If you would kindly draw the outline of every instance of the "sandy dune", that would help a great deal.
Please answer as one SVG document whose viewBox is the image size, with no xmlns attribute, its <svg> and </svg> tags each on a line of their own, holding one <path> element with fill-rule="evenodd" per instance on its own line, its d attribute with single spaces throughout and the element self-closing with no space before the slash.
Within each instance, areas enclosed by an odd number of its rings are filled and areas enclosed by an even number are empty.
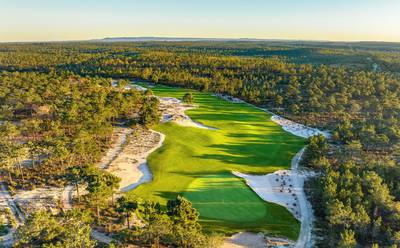
<svg viewBox="0 0 400 248">
<path fill-rule="evenodd" d="M 114 132 L 112 138 L 112 142 L 111 146 L 103 157 L 98 165 L 98 167 L 102 169 L 106 169 L 114 159 L 116 159 L 119 154 L 121 153 L 129 135 L 133 133 L 133 129 L 124 127 L 116 127 L 115 129 L 114 127 Z"/>
<path fill-rule="evenodd" d="M 121 179 L 120 186 L 120 190 L 124 192 L 131 190 L 143 183 L 151 181 L 152 175 L 147 165 L 147 156 L 161 146 L 165 138 L 164 134 L 151 130 L 139 129 L 135 130 L 135 132 L 130 139 L 132 139 L 109 165 L 107 169 L 110 172 Z"/>
</svg>

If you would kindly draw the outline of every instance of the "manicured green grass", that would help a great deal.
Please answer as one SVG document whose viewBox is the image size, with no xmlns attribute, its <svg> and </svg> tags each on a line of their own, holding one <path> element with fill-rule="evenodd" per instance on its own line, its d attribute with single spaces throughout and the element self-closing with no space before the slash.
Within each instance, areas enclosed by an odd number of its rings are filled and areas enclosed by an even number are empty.
<svg viewBox="0 0 400 248">
<path fill-rule="evenodd" d="M 269 115 L 258 109 L 246 104 L 236 104 L 218 98 L 208 93 L 194 92 L 195 101 L 200 107 L 186 112 L 192 119 L 208 126 L 218 128 L 218 130 L 210 130 L 188 127 L 182 127 L 173 123 L 167 123 L 159 125 L 153 129 L 165 133 L 166 139 L 163 146 L 155 152 L 151 154 L 148 160 L 153 176 L 153 181 L 140 186 L 129 194 L 165 204 L 168 199 L 181 195 L 192 201 L 195 208 L 199 210 L 202 225 L 208 230 L 229 233 L 240 231 L 259 231 L 286 236 L 293 239 L 297 237 L 300 228 L 299 223 L 286 209 L 275 204 L 266 202 L 260 198 L 240 179 L 231 174 L 231 170 L 245 173 L 262 174 L 270 173 L 280 169 L 289 169 L 291 158 L 299 151 L 304 144 L 304 140 L 284 132 L 281 127 L 272 122 Z M 156 95 L 181 98 L 188 90 L 162 86 L 158 86 L 152 89 Z"/>
</svg>

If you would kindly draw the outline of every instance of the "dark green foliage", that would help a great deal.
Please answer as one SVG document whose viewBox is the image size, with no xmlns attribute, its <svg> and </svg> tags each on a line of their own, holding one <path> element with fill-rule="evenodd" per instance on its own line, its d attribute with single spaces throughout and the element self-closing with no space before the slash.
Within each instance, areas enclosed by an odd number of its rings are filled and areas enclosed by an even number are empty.
<svg viewBox="0 0 400 248">
<path fill-rule="evenodd" d="M 151 92 L 149 91 L 150 90 L 146 91 L 146 96 L 143 100 L 139 114 L 140 116 L 140 123 L 146 126 L 149 126 L 154 125 L 159 123 L 160 119 L 159 104 L 159 99 L 151 95 L 153 94 L 148 92 Z"/>
<path fill-rule="evenodd" d="M 132 212 L 134 212 L 138 207 L 138 203 L 134 201 L 130 201 L 128 200 L 124 197 L 120 197 L 117 201 L 117 211 L 121 213 L 124 213 L 126 216 L 127 227 L 130 228 L 130 220 Z"/>
<path fill-rule="evenodd" d="M 184 198 L 179 196 L 175 199 L 167 201 L 167 213 L 170 217 L 173 223 L 173 232 L 175 239 L 177 243 L 180 247 L 196 247 L 200 244 L 207 242 L 205 238 L 201 233 L 201 227 L 198 221 L 199 214 L 197 210 L 193 208 L 192 203 Z"/>
<path fill-rule="evenodd" d="M 305 160 L 324 175 L 318 180 L 314 180 L 314 186 L 313 199 L 315 212 L 319 220 L 318 226 L 330 228 L 321 230 L 320 235 L 326 238 L 320 243 L 320 247 L 354 247 L 358 244 L 368 246 L 378 242 L 386 247 L 394 244 L 400 229 L 399 221 L 400 213 L 399 203 L 394 196 L 399 194 L 392 183 L 385 182 L 384 178 L 390 178 L 385 170 L 389 170 L 393 173 L 398 173 L 396 169 L 390 166 L 394 161 L 380 161 L 364 152 L 353 152 L 358 147 L 353 144 L 351 146 L 341 147 L 332 147 L 333 154 L 327 156 L 309 151 L 304 155 L 315 158 Z M 318 138 L 310 139 L 309 150 L 316 150 Z"/>
<path fill-rule="evenodd" d="M 169 201 L 167 211 L 162 210 L 158 203 L 147 201 L 144 202 L 138 198 L 134 200 L 123 197 L 118 200 L 117 211 L 124 215 L 124 218 L 128 219 L 134 215 L 141 220 L 141 227 L 134 226 L 127 229 L 120 233 L 121 241 L 125 244 L 136 244 L 142 247 L 157 247 L 161 245 L 176 247 L 185 247 L 190 248 L 203 247 L 207 247 L 212 238 L 204 234 L 198 222 L 198 212 L 192 206 L 191 202 L 181 197 Z M 127 214 L 129 211 L 129 217 Z"/>
<path fill-rule="evenodd" d="M 89 225 L 91 221 L 90 217 L 86 212 L 82 212 L 78 210 L 73 210 L 71 211 L 59 216 L 54 216 L 46 212 L 38 212 L 32 215 L 27 219 L 26 223 L 18 228 L 15 235 L 16 239 L 15 247 L 48 247 L 59 248 L 66 247 L 77 248 L 86 247 L 88 248 L 95 247 L 96 242 L 90 239 L 90 235 L 91 229 Z"/>
<path fill-rule="evenodd" d="M 79 166 L 69 167 L 69 172 L 67 175 L 69 181 L 73 183 L 76 189 L 77 194 L 78 202 L 80 201 L 80 195 L 79 188 L 80 184 L 84 182 L 85 176 L 84 168 L 83 168 Z"/>
<path fill-rule="evenodd" d="M 319 168 L 328 169 L 329 165 L 329 161 L 326 159 L 326 155 L 329 150 L 329 147 L 326 139 L 323 135 L 319 135 L 317 136 L 313 136 L 308 139 L 308 144 L 305 151 L 304 155 L 303 164 L 306 164 L 307 166 L 319 169 Z"/>
<path fill-rule="evenodd" d="M 0 76 L 0 121 L 6 121 L 6 124 L 0 126 L 7 134 L 0 144 L 0 153 L 3 171 L 9 173 L 9 181 L 18 180 L 18 187 L 30 187 L 34 184 L 52 184 L 58 186 L 62 184 L 59 180 L 67 174 L 70 167 L 96 163 L 109 144 L 114 120 L 119 119 L 133 122 L 137 118 L 138 110 L 141 105 L 142 97 L 140 93 L 134 90 L 125 91 L 121 92 L 110 85 L 110 80 L 105 79 L 81 77 L 74 75 L 43 74 L 39 73 L 12 73 L 2 72 Z M 31 159 L 30 166 L 20 166 L 23 160 Z"/>
<path fill-rule="evenodd" d="M 188 104 L 192 104 L 194 100 L 193 95 L 191 92 L 189 92 L 185 94 L 182 99 L 183 102 Z"/>
<path fill-rule="evenodd" d="M 96 213 L 97 217 L 100 217 L 100 208 L 104 206 L 108 203 L 108 199 L 114 195 L 114 191 L 119 188 L 119 183 L 121 179 L 106 171 L 97 169 L 97 167 L 87 166 L 82 171 L 84 179 L 87 184 L 87 189 L 89 193 L 88 198 L 91 205 L 96 208 Z"/>
</svg>

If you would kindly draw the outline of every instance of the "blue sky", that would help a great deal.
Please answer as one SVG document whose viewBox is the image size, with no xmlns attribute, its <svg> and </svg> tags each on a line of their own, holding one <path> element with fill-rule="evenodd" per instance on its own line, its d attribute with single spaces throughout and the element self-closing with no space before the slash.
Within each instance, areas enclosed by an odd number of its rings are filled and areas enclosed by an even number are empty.
<svg viewBox="0 0 400 248">
<path fill-rule="evenodd" d="M 248 38 L 328 40 L 371 40 L 400 41 L 400 0 L 196 0 L 65 0 L 0 0 L 0 41 L 76 40 L 120 36 L 153 36 L 186 37 Z"/>
</svg>

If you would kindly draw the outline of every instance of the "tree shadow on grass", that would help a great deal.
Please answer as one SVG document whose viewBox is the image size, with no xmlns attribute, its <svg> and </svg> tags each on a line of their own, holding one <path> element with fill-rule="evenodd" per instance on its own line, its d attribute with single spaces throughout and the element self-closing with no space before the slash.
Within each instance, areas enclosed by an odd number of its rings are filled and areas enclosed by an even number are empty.
<svg viewBox="0 0 400 248">
<path fill-rule="evenodd" d="M 256 195 L 251 189 L 246 186 L 242 180 L 227 172 L 221 174 L 185 173 L 197 178 L 201 182 L 189 188 L 184 192 L 179 193 L 167 191 L 159 191 L 155 193 L 161 197 L 170 199 L 174 198 L 178 195 L 182 195 L 191 201 L 193 205 L 200 213 L 200 222 L 206 229 L 225 233 L 230 233 L 242 231 L 252 231 L 273 232 L 277 234 L 287 236 L 292 238 L 297 236 L 299 224 L 287 210 L 282 207 L 272 203 L 265 202 Z"/>
<path fill-rule="evenodd" d="M 250 167 L 260 167 L 256 170 L 258 171 L 269 166 L 288 168 L 290 165 L 290 161 L 296 152 L 300 145 L 292 144 L 287 142 L 277 143 L 273 142 L 265 143 L 258 141 L 255 142 L 249 141 L 241 142 L 222 144 L 215 144 L 208 147 L 219 151 L 214 153 L 208 153 L 196 156 L 199 159 L 219 161 L 230 165 L 239 170 L 242 168 L 237 165 L 241 165 L 243 169 Z"/>
</svg>

